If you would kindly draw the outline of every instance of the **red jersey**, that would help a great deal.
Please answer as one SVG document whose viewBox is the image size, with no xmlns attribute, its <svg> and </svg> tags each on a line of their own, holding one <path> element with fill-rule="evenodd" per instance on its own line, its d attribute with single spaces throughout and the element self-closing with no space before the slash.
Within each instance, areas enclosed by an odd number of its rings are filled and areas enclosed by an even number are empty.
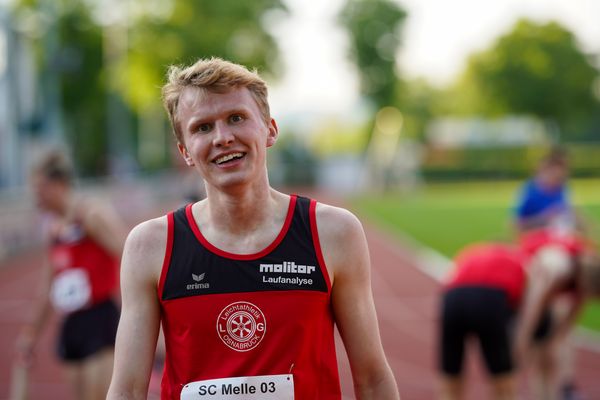
<svg viewBox="0 0 600 400">
<path fill-rule="evenodd" d="M 507 293 L 511 305 L 516 308 L 520 303 L 526 284 L 526 276 L 524 270 L 524 255 L 517 249 L 503 244 L 476 244 L 468 247 L 461 251 L 455 259 L 455 268 L 447 283 L 446 287 L 481 286 L 502 289 Z"/>
<path fill-rule="evenodd" d="M 550 229 L 539 229 L 524 233 L 519 239 L 519 243 L 522 250 L 528 260 L 536 254 L 538 250 L 546 246 L 553 245 L 560 246 L 568 252 L 572 260 L 570 263 L 571 268 L 570 279 L 562 286 L 561 291 L 565 293 L 569 293 L 575 296 L 581 296 L 583 295 L 578 276 L 581 273 L 578 262 L 574 262 L 574 258 L 581 254 L 588 245 L 585 239 L 577 234 L 571 233 L 566 234 Z"/>
<path fill-rule="evenodd" d="M 200 393 L 250 393 L 249 399 L 272 398 L 258 394 L 260 390 L 271 390 L 270 382 L 236 387 L 234 378 L 215 385 L 204 383 L 208 380 L 240 377 L 287 376 L 295 400 L 341 399 L 334 340 L 334 322 L 331 304 L 331 286 L 320 248 L 315 215 L 316 201 L 291 195 L 287 217 L 280 233 L 272 244 L 256 254 L 233 254 L 218 249 L 204 238 L 193 218 L 190 205 L 168 215 L 168 244 L 158 289 L 161 308 L 161 317 L 166 346 L 165 368 L 162 383 L 161 399 L 179 399 L 183 388 L 190 388 L 192 382 L 204 382 L 195 386 Z"/>
<path fill-rule="evenodd" d="M 519 243 L 520 247 L 528 258 L 534 255 L 541 248 L 548 245 L 557 245 L 563 247 L 571 256 L 575 256 L 581 253 L 586 248 L 586 242 L 584 238 L 576 234 L 571 233 L 567 234 L 564 234 L 551 229 L 536 229 L 522 234 L 519 238 Z"/>
<path fill-rule="evenodd" d="M 109 299 L 113 296 L 118 285 L 118 270 L 119 260 L 86 234 L 80 223 L 72 223 L 61 234 L 53 239 L 50 248 L 50 261 L 54 271 L 54 276 L 51 295 L 54 306 L 60 311 L 68 313 L 82 309 Z"/>
</svg>

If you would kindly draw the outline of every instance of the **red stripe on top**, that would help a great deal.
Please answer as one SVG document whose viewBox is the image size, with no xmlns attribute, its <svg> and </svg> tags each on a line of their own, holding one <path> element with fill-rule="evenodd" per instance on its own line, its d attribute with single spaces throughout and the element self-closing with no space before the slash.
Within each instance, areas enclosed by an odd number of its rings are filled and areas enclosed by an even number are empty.
<svg viewBox="0 0 600 400">
<path fill-rule="evenodd" d="M 331 283 L 328 270 L 325 263 L 321 247 L 320 242 L 317 226 L 316 215 L 316 207 L 317 203 L 315 199 L 311 199 L 309 210 L 309 217 L 313 243 L 318 261 L 327 285 L 329 293 L 331 290 Z"/>
<path fill-rule="evenodd" d="M 186 208 L 186 215 L 190 226 L 196 237 L 199 241 L 206 249 L 215 254 L 223 257 L 235 260 L 253 260 L 261 258 L 267 255 L 271 252 L 278 246 L 285 236 L 290 226 L 294 212 L 297 197 L 295 195 L 291 195 L 285 221 L 278 235 L 272 243 L 264 249 L 254 254 L 238 254 L 225 251 L 218 248 L 210 243 L 202 234 L 196 223 L 192 213 L 192 204 L 189 204 Z"/>
<path fill-rule="evenodd" d="M 159 281 L 158 290 L 159 298 L 162 298 L 162 295 L 167 273 L 169 266 L 173 247 L 174 227 L 174 213 L 170 212 L 167 216 L 167 241 L 165 253 L 160 277 Z"/>
</svg>

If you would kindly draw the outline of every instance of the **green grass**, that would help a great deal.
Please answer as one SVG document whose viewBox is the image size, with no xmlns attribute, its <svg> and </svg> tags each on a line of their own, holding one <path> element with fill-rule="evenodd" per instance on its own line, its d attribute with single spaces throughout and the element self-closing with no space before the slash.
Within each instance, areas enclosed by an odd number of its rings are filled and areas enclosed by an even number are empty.
<svg viewBox="0 0 600 400">
<path fill-rule="evenodd" d="M 479 241 L 509 241 L 513 234 L 510 222 L 513 204 L 521 182 L 508 181 L 506 182 L 480 182 L 429 184 L 410 194 L 398 193 L 375 196 L 362 196 L 354 198 L 351 204 L 358 214 L 371 220 L 390 232 L 410 236 L 419 242 L 435 249 L 450 258 L 461 248 L 467 244 Z M 596 240 L 600 240 L 600 178 L 599 179 L 573 180 L 570 185 L 574 201 L 580 211 L 591 223 L 591 231 Z M 582 325 L 600 332 L 600 301 L 591 301 L 586 307 L 579 320 Z"/>
</svg>

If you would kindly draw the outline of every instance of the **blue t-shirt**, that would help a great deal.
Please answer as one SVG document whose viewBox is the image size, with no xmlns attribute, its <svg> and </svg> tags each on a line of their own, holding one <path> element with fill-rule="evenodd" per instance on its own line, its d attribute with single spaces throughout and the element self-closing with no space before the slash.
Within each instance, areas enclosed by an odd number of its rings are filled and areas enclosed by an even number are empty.
<svg viewBox="0 0 600 400">
<path fill-rule="evenodd" d="M 546 213 L 549 219 L 554 218 L 561 214 L 567 215 L 571 215 L 571 209 L 567 187 L 564 185 L 551 189 L 543 188 L 535 179 L 531 179 L 526 183 L 521 191 L 517 206 L 515 210 L 516 218 L 521 222 L 525 222 L 530 218 L 540 218 L 539 224 L 546 225 L 543 221 L 544 216 Z"/>
</svg>

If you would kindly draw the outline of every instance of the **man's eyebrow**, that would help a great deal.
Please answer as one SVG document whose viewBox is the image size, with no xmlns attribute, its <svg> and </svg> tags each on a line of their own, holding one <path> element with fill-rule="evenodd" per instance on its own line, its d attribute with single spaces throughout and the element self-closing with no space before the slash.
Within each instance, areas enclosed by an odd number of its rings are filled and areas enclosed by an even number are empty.
<svg viewBox="0 0 600 400">
<path fill-rule="evenodd" d="M 228 109 L 223 111 L 223 114 L 231 115 L 232 114 L 247 114 L 249 111 L 249 109 L 245 107 L 234 107 L 230 109 Z"/>
<path fill-rule="evenodd" d="M 191 117 L 188 122 L 187 124 L 187 128 L 189 128 L 202 123 L 208 120 L 208 118 L 206 117 L 201 116 L 197 116 L 195 117 Z"/>
<path fill-rule="evenodd" d="M 222 110 L 217 113 L 206 115 L 198 115 L 190 117 L 187 126 L 188 128 L 201 123 L 208 122 L 214 119 L 225 116 L 229 116 L 233 114 L 247 114 L 250 112 L 249 108 L 240 106 L 229 108 Z"/>
</svg>

